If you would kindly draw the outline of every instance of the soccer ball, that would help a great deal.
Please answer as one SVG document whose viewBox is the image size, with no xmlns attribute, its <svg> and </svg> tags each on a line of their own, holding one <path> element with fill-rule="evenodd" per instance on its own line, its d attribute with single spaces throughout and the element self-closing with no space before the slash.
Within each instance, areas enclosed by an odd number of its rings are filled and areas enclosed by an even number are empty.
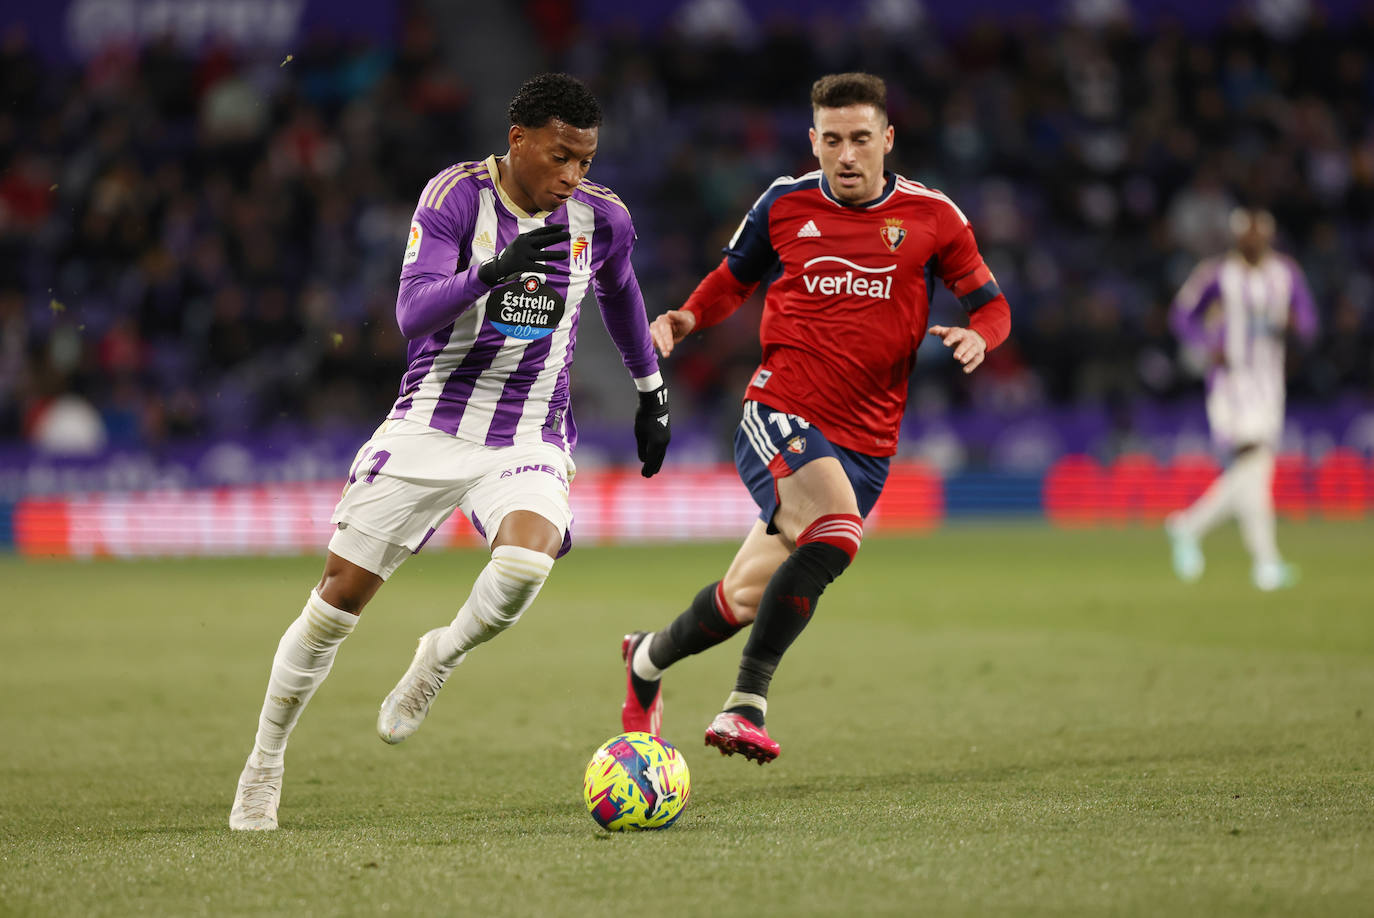
<svg viewBox="0 0 1374 918">
<path fill-rule="evenodd" d="M 686 760 L 673 745 L 648 732 L 629 732 L 612 737 L 595 752 L 586 769 L 584 780 L 584 799 L 591 815 L 601 826 L 611 831 L 620 831 L 664 828 L 672 824 L 682 812 L 690 796 L 690 776 Z"/>
</svg>

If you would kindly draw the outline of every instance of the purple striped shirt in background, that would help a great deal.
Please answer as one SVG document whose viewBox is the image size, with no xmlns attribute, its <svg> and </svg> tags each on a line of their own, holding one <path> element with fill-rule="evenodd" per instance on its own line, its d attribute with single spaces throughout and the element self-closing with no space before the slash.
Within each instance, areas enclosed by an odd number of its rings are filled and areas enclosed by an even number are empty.
<svg viewBox="0 0 1374 918">
<path fill-rule="evenodd" d="M 1254 265 L 1235 253 L 1204 262 L 1195 269 L 1172 304 L 1170 322 L 1183 345 L 1205 352 L 1207 359 L 1207 412 L 1216 439 L 1232 446 L 1276 441 L 1282 433 L 1285 393 L 1284 357 L 1286 338 L 1290 330 L 1302 341 L 1310 343 L 1317 336 L 1317 310 L 1303 273 L 1290 257 L 1271 252 Z"/>
</svg>

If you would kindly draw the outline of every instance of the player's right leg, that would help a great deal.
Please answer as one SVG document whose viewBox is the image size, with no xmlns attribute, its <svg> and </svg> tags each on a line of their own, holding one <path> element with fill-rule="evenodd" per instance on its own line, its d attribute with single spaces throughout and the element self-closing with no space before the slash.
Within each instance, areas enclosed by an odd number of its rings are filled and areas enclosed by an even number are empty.
<svg viewBox="0 0 1374 918">
<path fill-rule="evenodd" d="M 779 534 L 769 534 L 762 520 L 756 520 L 722 580 L 703 587 L 684 611 L 657 632 L 635 632 L 622 639 L 622 656 L 626 665 L 627 687 L 622 709 L 622 727 L 628 732 L 641 731 L 657 734 L 661 731 L 662 707 L 661 678 L 667 668 L 687 656 L 700 653 L 727 640 L 754 620 L 762 593 L 773 573 L 791 551 Z"/>
<path fill-rule="evenodd" d="M 380 586 L 383 578 L 330 552 L 320 584 L 313 590 L 302 612 L 284 632 L 273 659 L 254 744 L 240 777 L 230 816 L 230 828 L 240 830 L 276 830 L 287 741 L 306 705 L 330 672 L 340 644 L 352 632 L 361 611 Z"/>
</svg>

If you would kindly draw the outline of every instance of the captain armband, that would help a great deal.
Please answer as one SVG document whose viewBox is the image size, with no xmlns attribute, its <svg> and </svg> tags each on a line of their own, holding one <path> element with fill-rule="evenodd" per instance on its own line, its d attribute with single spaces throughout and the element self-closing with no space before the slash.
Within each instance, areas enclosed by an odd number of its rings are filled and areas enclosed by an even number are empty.
<svg viewBox="0 0 1374 918">
<path fill-rule="evenodd" d="M 984 305 L 1000 296 L 1001 292 L 994 276 L 986 264 L 980 264 L 976 269 L 950 284 L 950 289 L 967 314 L 971 314 Z"/>
</svg>

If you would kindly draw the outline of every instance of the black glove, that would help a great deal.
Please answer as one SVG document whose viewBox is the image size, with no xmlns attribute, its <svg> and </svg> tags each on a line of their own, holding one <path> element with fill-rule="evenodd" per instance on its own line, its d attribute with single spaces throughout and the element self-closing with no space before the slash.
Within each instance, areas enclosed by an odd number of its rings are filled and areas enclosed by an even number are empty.
<svg viewBox="0 0 1374 918">
<path fill-rule="evenodd" d="M 489 287 L 493 287 L 508 279 L 527 273 L 534 273 L 566 275 L 568 271 L 560 266 L 551 264 L 551 260 L 567 258 L 567 250 L 556 252 L 547 251 L 550 247 L 569 241 L 571 237 L 564 224 L 549 224 L 516 236 L 498 255 L 483 262 L 478 269 L 478 278 Z"/>
<path fill-rule="evenodd" d="M 639 460 L 644 463 L 641 473 L 646 478 L 651 477 L 660 470 L 670 441 L 669 410 L 666 385 L 661 385 L 652 391 L 639 393 L 639 406 L 635 414 L 634 430 Z"/>
</svg>

